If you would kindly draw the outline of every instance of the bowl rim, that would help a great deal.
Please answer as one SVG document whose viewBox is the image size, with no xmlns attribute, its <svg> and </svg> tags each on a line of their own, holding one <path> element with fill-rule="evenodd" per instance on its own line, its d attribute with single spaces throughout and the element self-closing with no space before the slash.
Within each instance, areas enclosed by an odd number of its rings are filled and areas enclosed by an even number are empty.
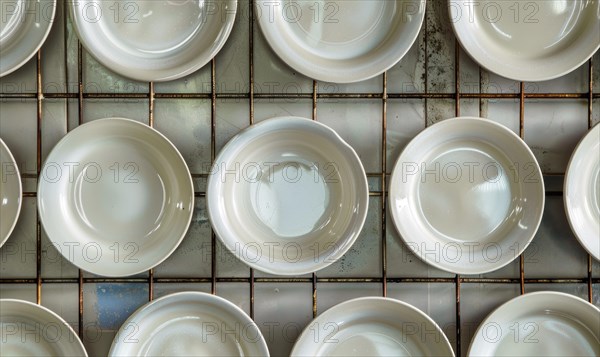
<svg viewBox="0 0 600 357">
<path fill-rule="evenodd" d="M 255 327 L 260 337 L 258 342 L 256 342 L 260 349 L 265 353 L 264 357 L 269 357 L 269 350 L 263 335 L 255 321 L 249 317 L 247 313 L 238 306 L 225 298 L 220 296 L 199 291 L 180 291 L 162 296 L 146 303 L 139 307 L 132 313 L 128 317 L 119 328 L 111 344 L 108 354 L 108 356 L 113 356 L 117 347 L 120 343 L 119 338 L 127 328 L 128 324 L 132 323 L 141 316 L 148 312 L 158 315 L 160 312 L 160 305 L 171 300 L 182 300 L 198 302 L 207 305 L 215 306 L 228 311 L 235 316 L 242 322 Z"/>
<path fill-rule="evenodd" d="M 395 298 L 376 296 L 365 296 L 343 301 L 329 308 L 309 322 L 307 326 L 302 331 L 295 342 L 291 352 L 289 356 L 299 356 L 297 351 L 300 347 L 302 342 L 314 334 L 313 325 L 318 324 L 324 320 L 332 323 L 334 319 L 332 318 L 343 314 L 345 309 L 350 306 L 363 303 L 371 303 L 373 307 L 377 308 L 383 304 L 387 304 L 391 306 L 397 307 L 398 311 L 407 310 L 417 314 L 435 327 L 437 333 L 442 337 L 439 343 L 444 345 L 452 357 L 456 356 L 447 336 L 442 329 L 433 318 L 423 311 L 415 306 L 404 301 Z"/>
<path fill-rule="evenodd" d="M 155 135 L 165 142 L 166 146 L 171 148 L 185 170 L 179 173 L 182 177 L 186 177 L 189 184 L 188 187 L 191 193 L 191 207 L 195 207 L 195 194 L 192 177 L 189 169 L 182 155 L 175 145 L 163 134 L 155 128 L 138 121 L 132 119 L 119 117 L 108 117 L 106 118 L 96 119 L 82 124 L 70 131 L 60 139 L 47 156 L 42 166 L 42 170 L 52 157 L 52 153 L 69 139 L 69 135 L 76 132 L 84 127 L 89 127 L 97 125 L 105 125 L 120 122 L 147 131 L 151 135 Z M 77 267 L 88 272 L 101 276 L 120 277 L 132 276 L 149 270 L 157 266 L 166 260 L 179 246 L 185 237 L 189 228 L 193 215 L 193 209 L 189 211 L 185 226 L 177 240 L 174 240 L 174 245 L 169 251 L 164 253 L 162 258 L 151 264 L 138 264 L 134 265 L 143 267 L 119 274 L 103 275 L 101 272 L 88 270 L 76 264 L 68 257 L 63 257 Z M 41 201 L 43 198 L 43 187 L 45 180 L 40 179 L 37 185 L 37 209 L 41 225 L 50 241 L 54 242 L 51 237 L 46 228 L 45 221 L 45 216 L 42 207 Z"/>
<path fill-rule="evenodd" d="M 569 66 L 565 66 L 562 70 L 544 74 L 539 74 L 534 70 L 525 75 L 519 75 L 519 71 L 513 70 L 502 63 L 496 64 L 486 60 L 484 51 L 476 44 L 462 37 L 466 33 L 477 33 L 479 32 L 468 31 L 472 28 L 470 26 L 460 25 L 465 21 L 453 21 L 451 12 L 453 5 L 461 4 L 461 1 L 455 0 L 448 0 L 448 10 L 451 26 L 455 36 L 464 50 L 469 56 L 473 60 L 482 67 L 491 72 L 505 78 L 517 81 L 521 81 L 538 82 L 552 80 L 568 74 L 574 71 L 588 61 L 600 48 L 600 40 L 590 53 L 586 53 L 585 58 L 582 57 L 580 60 Z M 536 3 L 540 0 L 534 0 Z"/>
<path fill-rule="evenodd" d="M 467 352 L 467 357 L 475 357 L 471 354 L 475 343 L 483 328 L 489 323 L 492 318 L 501 313 L 505 314 L 505 310 L 510 309 L 515 305 L 519 306 L 520 303 L 525 300 L 531 300 L 542 299 L 545 297 L 551 299 L 560 299 L 571 302 L 571 304 L 567 303 L 563 305 L 568 309 L 573 307 L 573 304 L 577 304 L 580 306 L 587 306 L 587 308 L 591 308 L 600 314 L 600 309 L 587 301 L 577 296 L 567 293 L 555 291 L 542 290 L 544 291 L 538 291 L 522 294 L 502 303 L 489 313 L 485 317 L 480 323 L 470 341 Z"/>
<path fill-rule="evenodd" d="M 355 225 L 356 229 L 351 235 L 345 236 L 339 235 L 337 242 L 344 241 L 343 246 L 327 256 L 327 259 L 319 259 L 317 263 L 305 264 L 299 268 L 291 268 L 299 263 L 289 262 L 262 264 L 263 258 L 256 262 L 249 260 L 243 254 L 235 256 L 252 268 L 274 275 L 287 276 L 296 276 L 315 272 L 332 264 L 343 256 L 353 245 L 363 229 L 367 217 L 369 201 L 369 191 L 367 177 L 361 161 L 355 150 L 333 129 L 323 123 L 306 118 L 295 116 L 279 116 L 266 119 L 245 128 L 238 133 L 225 144 L 216 157 L 211 169 L 211 173 L 215 173 L 215 166 L 225 162 L 229 153 L 238 149 L 238 142 L 247 138 L 257 138 L 265 136 L 263 128 L 288 124 L 304 127 L 318 128 L 320 132 L 329 136 L 335 144 L 345 151 L 347 155 L 353 162 L 348 161 L 354 170 L 361 173 L 355 178 L 361 192 L 356 192 L 357 200 L 360 204 L 360 213 L 348 226 Z M 222 217 L 218 208 L 221 195 L 221 181 L 216 179 L 214 174 L 209 174 L 207 182 L 206 199 L 207 215 L 215 234 L 229 251 L 234 251 L 232 245 L 240 241 L 236 235 L 228 233 L 229 221 Z M 301 132 L 299 128 L 295 126 L 295 132 Z M 282 266 L 288 268 L 282 271 Z M 264 133 L 256 136 L 255 133 Z M 273 131 L 282 130 L 277 128 Z M 319 257 L 323 256 L 322 252 Z"/>
<path fill-rule="evenodd" d="M 597 123 L 585 133 L 583 137 L 579 141 L 572 153 L 567 166 L 563 186 L 563 202 L 568 223 L 573 233 L 581 245 L 586 251 L 589 254 L 595 259 L 600 261 L 600 256 L 597 251 L 593 253 L 582 235 L 585 229 L 577 225 L 573 219 L 574 213 L 571 208 L 571 204 L 572 198 L 568 197 L 571 190 L 569 184 L 573 175 L 577 175 L 573 171 L 576 160 L 581 159 L 582 151 L 587 142 L 593 140 L 593 135 L 600 135 L 600 124 Z M 590 156 L 582 156 L 585 161 L 589 160 Z"/>
<path fill-rule="evenodd" d="M 414 25 L 414 32 L 408 41 L 396 41 L 396 44 L 390 52 L 384 53 L 384 57 L 391 58 L 374 70 L 369 66 L 365 66 L 369 69 L 364 69 L 350 73 L 340 74 L 333 74 L 327 71 L 322 71 L 311 65 L 310 61 L 302 60 L 298 60 L 303 56 L 281 45 L 282 41 L 273 34 L 277 29 L 274 21 L 269 21 L 268 16 L 261 16 L 257 18 L 257 22 L 270 48 L 276 53 L 278 57 L 290 67 L 308 77 L 323 82 L 344 84 L 355 83 L 373 78 L 381 74 L 395 66 L 398 62 L 402 60 L 414 45 L 422 29 L 425 17 L 427 0 L 410 0 L 419 4 L 419 12 L 418 25 Z M 266 2 L 263 0 L 257 0 L 255 3 L 256 12 L 261 13 L 261 2 Z M 281 2 L 283 0 L 277 0 L 273 3 Z M 398 2 L 408 0 L 392 0 Z M 334 67 L 335 61 L 329 67 Z M 392 33 L 391 29 L 387 37 Z M 373 51 L 377 51 L 377 46 Z M 364 67 L 365 63 L 361 63 Z"/>
<path fill-rule="evenodd" d="M 5 237 L 0 238 L 0 248 L 7 242 L 14 230 L 18 222 L 20 215 L 22 207 L 23 201 L 23 186 L 20 171 L 14 156 L 4 141 L 0 137 L 0 150 L 4 150 L 8 154 L 8 158 L 15 168 L 15 173 L 17 177 L 18 187 L 18 195 L 19 197 L 17 206 L 16 215 Z"/>
<path fill-rule="evenodd" d="M 44 0 L 50 3 L 52 7 L 52 11 L 49 18 L 47 20 L 48 25 L 45 30 L 45 31 L 40 40 L 36 45 L 37 46 L 32 46 L 32 50 L 27 56 L 23 56 L 23 60 L 15 64 L 4 72 L 0 73 L 0 78 L 10 74 L 16 71 L 26 64 L 29 60 L 33 58 L 47 40 L 56 18 L 57 0 Z M 31 0 L 25 0 L 25 2 L 29 2 Z"/>
<path fill-rule="evenodd" d="M 40 304 L 37 304 L 26 300 L 10 298 L 2 298 L 0 301 L 0 307 L 4 303 L 11 303 L 20 304 L 26 306 L 33 311 L 35 310 L 44 315 L 45 315 L 47 321 L 49 317 L 56 320 L 62 325 L 66 327 L 70 334 L 70 338 L 75 340 L 80 350 L 84 354 L 83 357 L 87 357 L 88 353 L 84 345 L 79 336 L 74 330 L 72 326 L 68 323 L 59 315 L 55 312 L 48 308 Z"/>
<path fill-rule="evenodd" d="M 90 22 L 83 19 L 77 14 L 76 7 L 79 7 L 79 2 L 88 2 L 94 0 L 74 0 L 67 3 L 69 15 L 74 32 L 86 51 L 104 67 L 122 76 L 136 81 L 149 82 L 166 82 L 176 80 L 189 75 L 199 70 L 205 66 L 221 51 L 231 34 L 234 25 L 238 10 L 238 0 L 217 0 L 232 4 L 234 9 L 226 12 L 225 19 L 221 26 L 225 31 L 217 35 L 217 46 L 213 45 L 209 56 L 205 57 L 196 56 L 191 59 L 184 66 L 185 70 L 177 72 L 173 72 L 173 67 L 168 68 L 150 69 L 141 71 L 123 64 L 117 60 L 120 56 L 110 55 L 99 51 L 95 48 L 94 41 L 96 35 L 90 36 L 83 36 L 82 24 L 89 26 Z M 132 0 L 134 2 L 143 1 L 145 0 Z"/>
<path fill-rule="evenodd" d="M 396 206 L 392 204 L 394 195 L 396 197 L 397 186 L 393 184 L 396 180 L 397 175 L 399 175 L 400 167 L 405 152 L 413 146 L 434 127 L 436 131 L 448 125 L 459 125 L 466 122 L 476 123 L 478 125 L 487 125 L 495 130 L 502 132 L 510 137 L 529 155 L 528 159 L 535 164 L 535 172 L 539 179 L 540 202 L 535 222 L 535 229 L 528 230 L 527 239 L 523 241 L 526 244 L 519 244 L 519 248 L 514 257 L 499 264 L 488 264 L 486 268 L 480 269 L 475 271 L 459 269 L 454 269 L 439 262 L 428 258 L 427 254 L 423 257 L 417 249 L 413 246 L 409 244 L 407 248 L 413 253 L 422 261 L 429 265 L 441 270 L 454 274 L 463 274 L 468 275 L 479 274 L 483 274 L 498 270 L 508 265 L 526 250 L 533 240 L 541 224 L 545 207 L 545 186 L 541 169 L 537 160 L 531 148 L 515 133 L 504 125 L 487 118 L 467 116 L 445 119 L 427 127 L 418 134 L 407 144 L 398 157 L 393 167 L 389 182 L 388 200 L 391 216 L 391 220 L 402 241 L 405 243 L 407 236 L 410 236 L 403 227 L 402 220 Z"/>
</svg>

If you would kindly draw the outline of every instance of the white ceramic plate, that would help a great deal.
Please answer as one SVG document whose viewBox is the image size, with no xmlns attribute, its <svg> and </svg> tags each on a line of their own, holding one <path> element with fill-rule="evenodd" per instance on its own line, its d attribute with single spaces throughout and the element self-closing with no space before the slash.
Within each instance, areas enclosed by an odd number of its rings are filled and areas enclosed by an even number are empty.
<svg viewBox="0 0 600 357">
<path fill-rule="evenodd" d="M 50 31 L 54 19 L 56 8 L 56 0 L 0 0 L 0 77 L 4 76 L 18 69 L 34 56 L 46 39 Z"/>
<path fill-rule="evenodd" d="M 576 236 L 583 246 L 596 260 L 600 260 L 600 126 L 596 125 L 579 143 L 572 156 L 567 169 L 564 185 L 564 202 L 568 220 Z"/>
<path fill-rule="evenodd" d="M 183 238 L 190 223 L 194 206 L 194 192 L 191 176 L 183 159 L 173 144 L 157 131 L 141 123 L 126 119 L 101 119 L 82 125 L 71 131 L 53 148 L 42 169 L 38 190 L 38 207 L 42 224 L 51 242 L 64 257 L 80 268 L 95 274 L 106 276 L 127 276 L 139 273 L 154 267 L 168 257 L 177 247 Z"/>
<path fill-rule="evenodd" d="M 87 352 L 79 338 L 67 322 L 55 313 L 45 307 L 21 300 L 9 299 L 0 299 L 0 325 L 2 333 L 2 339 L 0 347 L 3 356 L 87 356 Z"/>
<path fill-rule="evenodd" d="M 391 177 L 389 199 L 393 222 L 408 247 L 416 255 L 431 265 L 450 272 L 462 274 L 480 274 L 501 268 L 519 256 L 532 240 L 540 224 L 544 207 L 544 185 L 540 168 L 532 152 L 520 138 L 506 127 L 489 120 L 478 118 L 455 118 L 442 121 L 424 130 L 409 143 L 401 154 L 395 166 Z"/>
<path fill-rule="evenodd" d="M 256 3 L 257 17 L 263 33 L 271 47 L 279 57 L 291 67 L 303 74 L 317 80 L 340 83 L 356 82 L 370 78 L 382 73 L 393 66 L 406 54 L 417 38 L 425 15 L 425 0 L 378 0 L 360 1 L 356 0 L 324 1 L 302 0 L 296 1 L 274 0 L 276 1 L 258 0 Z"/>
<path fill-rule="evenodd" d="M 473 59 L 490 71 L 508 78 L 521 81 L 541 81 L 556 78 L 575 70 L 593 55 L 600 47 L 600 0 L 548 0 L 526 1 L 473 1 L 449 0 L 449 11 L 455 33 L 462 46 Z"/>
<path fill-rule="evenodd" d="M 0 247 L 4 244 L 14 229 L 18 219 L 22 203 L 22 185 L 19 170 L 16 162 L 10 151 L 4 142 L 0 138 L 0 229 Z"/>
<path fill-rule="evenodd" d="M 493 312 L 483 321 L 474 335 L 467 356 L 474 356 L 600 356 L 600 310 L 593 305 L 577 297 L 564 293 L 544 291 L 526 294 L 513 299 L 502 305 Z"/>
<path fill-rule="evenodd" d="M 352 245 L 360 233 L 365 220 L 368 207 L 368 187 L 365 173 L 359 158 L 351 147 L 329 127 L 311 120 L 297 117 L 282 117 L 265 120 L 241 132 L 222 149 L 215 161 L 212 172 L 208 179 L 207 198 L 207 211 L 215 232 L 230 252 L 254 268 L 273 274 L 288 275 L 298 275 L 313 272 L 331 264 L 342 256 Z"/>
<path fill-rule="evenodd" d="M 375 297 L 367 297 L 350 300 L 339 304 L 321 314 L 308 325 L 297 340 L 290 356 L 444 356 L 455 356 L 452 348 L 446 336 L 436 323 L 428 316 L 418 309 L 410 305 L 394 299 Z"/>
<path fill-rule="evenodd" d="M 218 296 L 197 292 L 183 292 L 164 296 L 143 306 L 129 317 L 122 326 L 114 339 L 108 355 L 114 356 L 269 356 L 267 345 L 257 325 L 236 305 Z"/>
<path fill-rule="evenodd" d="M 124 76 L 141 81 L 167 81 L 185 76 L 201 68 L 213 58 L 224 45 L 232 29 L 237 9 L 237 0 L 151 0 L 116 1 L 108 0 L 75 0 L 70 3 L 70 12 L 74 27 L 83 45 L 103 65 Z"/>
</svg>

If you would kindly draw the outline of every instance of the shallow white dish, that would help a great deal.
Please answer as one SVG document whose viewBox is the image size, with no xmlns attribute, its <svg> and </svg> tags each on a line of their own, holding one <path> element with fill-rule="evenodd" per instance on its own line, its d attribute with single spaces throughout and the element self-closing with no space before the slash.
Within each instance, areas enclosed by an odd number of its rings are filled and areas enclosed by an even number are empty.
<svg viewBox="0 0 600 357">
<path fill-rule="evenodd" d="M 576 69 L 592 56 L 600 47 L 600 0 L 567 0 L 505 1 L 490 2 L 484 1 L 465 1 L 449 0 L 449 11 L 455 33 L 462 46 L 473 59 L 490 71 L 505 77 L 520 81 L 543 81 L 559 77 Z"/>
<path fill-rule="evenodd" d="M 18 165 L 4 141 L 0 139 L 0 229 L 0 248 L 5 243 L 16 226 L 21 208 L 22 202 L 22 185 Z"/>
<path fill-rule="evenodd" d="M 493 311 L 480 325 L 473 338 L 467 356 L 600 356 L 600 310 L 592 304 L 572 295 L 556 292 L 544 291 L 531 293 L 514 298 Z"/>
<path fill-rule="evenodd" d="M 56 0 L 0 0 L 0 77 L 4 76 L 18 69 L 34 56 L 46 39 L 49 33 L 54 20 L 56 9 Z"/>
<path fill-rule="evenodd" d="M 318 316 L 306 327 L 294 345 L 290 356 L 455 356 L 452 348 L 446 336 L 437 324 L 423 312 L 409 304 L 393 299 L 377 297 L 364 297 L 343 302 L 331 308 Z"/>
<path fill-rule="evenodd" d="M 87 50 L 102 64 L 123 76 L 142 81 L 165 81 L 172 80 L 188 75 L 204 66 L 218 53 L 228 38 L 234 23 L 237 7 L 237 0 L 217 0 L 213 1 L 195 0 L 155 0 L 151 1 L 139 0 L 120 2 L 105 0 L 76 0 L 69 3 L 72 22 L 80 40 Z"/>
<path fill-rule="evenodd" d="M 68 323 L 55 313 L 44 307 L 27 301 L 12 299 L 0 299 L 0 323 L 2 334 L 2 339 L 0 347 L 3 356 L 87 356 L 87 352 L 79 338 Z"/>
<path fill-rule="evenodd" d="M 106 276 L 127 276 L 139 273 L 154 267 L 168 257 L 177 247 L 183 238 L 190 223 L 194 206 L 194 191 L 190 173 L 183 159 L 173 144 L 159 132 L 141 123 L 127 119 L 113 118 L 96 120 L 80 126 L 70 132 L 53 148 L 42 168 L 38 189 L 38 206 L 41 222 L 50 240 L 63 256 L 78 267 L 95 274 Z"/>
<path fill-rule="evenodd" d="M 115 337 L 108 355 L 114 356 L 269 356 L 267 345 L 257 325 L 238 307 L 227 300 L 217 296 L 199 292 L 182 292 L 165 296 L 148 303 L 137 310 L 124 323 Z"/>
<path fill-rule="evenodd" d="M 565 177 L 564 188 L 564 201 L 567 218 L 574 233 L 582 245 L 596 260 L 600 260 L 600 125 L 595 125 L 580 142 L 576 148 L 570 160 Z"/>
<path fill-rule="evenodd" d="M 465 117 L 444 120 L 424 130 L 407 145 L 396 162 L 390 181 L 389 200 L 393 221 L 401 236 L 410 250 L 424 261 L 440 269 L 459 274 L 480 274 L 501 268 L 519 256 L 531 242 L 540 224 L 544 207 L 544 184 L 540 168 L 531 150 L 517 135 L 502 125 L 486 119 Z"/>
<path fill-rule="evenodd" d="M 354 150 L 330 128 L 320 123 L 307 119 L 295 117 L 280 117 L 266 120 L 247 128 L 232 139 L 217 156 L 207 185 L 207 211 L 214 230 L 229 251 L 252 267 L 272 274 L 287 275 L 298 275 L 313 272 L 331 264 L 341 257 L 352 245 L 362 229 L 368 209 L 368 188 L 366 176 L 360 160 Z"/>
<path fill-rule="evenodd" d="M 398 62 L 409 50 L 418 36 L 425 14 L 426 0 L 315 1 L 311 0 L 291 1 L 277 0 L 273 1 L 259 0 L 256 4 L 258 22 L 267 41 L 278 56 L 291 67 L 305 75 L 321 81 L 341 83 L 355 82 L 371 78 L 386 71 Z"/>
</svg>

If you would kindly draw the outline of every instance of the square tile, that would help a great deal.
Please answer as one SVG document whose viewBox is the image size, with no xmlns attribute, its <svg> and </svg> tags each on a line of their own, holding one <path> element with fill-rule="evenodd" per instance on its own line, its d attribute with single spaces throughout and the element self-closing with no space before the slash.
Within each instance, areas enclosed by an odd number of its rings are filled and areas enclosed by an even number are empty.
<svg viewBox="0 0 600 357">
<path fill-rule="evenodd" d="M 73 328 L 76 334 L 79 332 L 79 295 L 78 284 L 43 284 L 41 293 L 42 301 L 42 306 L 48 308 L 59 315 L 62 318 Z"/>
<path fill-rule="evenodd" d="M 319 315 L 323 313 L 336 305 L 352 299 L 364 297 L 381 297 L 383 293 L 382 284 L 380 283 L 317 283 L 317 314 Z"/>
<path fill-rule="evenodd" d="M 83 337 L 82 341 L 89 355 L 107 355 L 113 340 L 118 330 L 128 317 L 137 309 L 148 302 L 148 288 L 147 284 L 126 283 L 101 283 L 97 284 L 85 284 L 83 292 L 84 303 L 83 310 Z"/>
<path fill-rule="evenodd" d="M 36 291 L 37 289 L 35 284 L 4 284 L 0 290 L 0 299 L 17 299 L 24 300 L 29 302 L 36 303 Z"/>
<path fill-rule="evenodd" d="M 352 246 L 340 259 L 329 266 L 317 272 L 317 275 L 321 277 L 380 277 L 382 274 L 382 251 L 381 247 L 382 241 L 381 201 L 381 197 L 370 197 L 369 202 L 369 207 L 365 224 L 358 238 Z"/>
<path fill-rule="evenodd" d="M 189 169 L 192 174 L 207 173 L 211 163 L 211 105 L 210 101 L 204 100 L 174 100 L 160 99 L 155 101 L 155 108 L 154 127 L 167 137 L 177 148 L 184 158 Z"/>
<path fill-rule="evenodd" d="M 246 314 L 250 315 L 250 284 L 242 283 L 217 283 L 216 292 L 217 295 L 230 301 L 243 310 Z"/>
<path fill-rule="evenodd" d="M 564 209 L 563 199 L 559 196 L 546 196 L 546 203 L 542 222 L 534 239 L 525 252 L 525 278 L 587 278 L 587 254 L 573 234 L 567 220 Z"/>
<path fill-rule="evenodd" d="M 211 284 L 207 283 L 154 283 L 154 289 L 153 300 L 172 294 L 180 292 L 196 292 L 211 293 Z"/>
<path fill-rule="evenodd" d="M 456 292 L 455 285 L 451 283 L 416 283 L 401 283 L 397 284 L 388 284 L 388 297 L 400 300 L 413 306 L 419 309 L 433 319 L 449 340 L 454 350 L 456 351 Z"/>
<path fill-rule="evenodd" d="M 0 136 L 8 147 L 16 161 L 21 174 L 36 174 L 37 166 L 37 104 L 35 100 L 21 99 L 0 99 Z"/>
<path fill-rule="evenodd" d="M 37 256 L 36 251 L 37 247 L 36 224 L 37 214 L 36 203 L 36 199 L 27 197 L 23 199 L 21 210 L 17 223 L 11 235 L 6 242 L 0 249 L 0 278 L 6 279 L 11 278 L 36 278 L 36 266 Z"/>
<path fill-rule="evenodd" d="M 387 173 L 392 173 L 395 164 L 405 146 L 418 134 L 425 129 L 425 111 L 424 100 L 407 100 L 402 99 L 398 100 L 392 100 L 388 101 L 387 114 L 387 130 L 386 135 L 387 155 Z"/>
<path fill-rule="evenodd" d="M 154 269 L 154 276 L 157 278 L 163 277 L 176 278 L 211 278 L 211 230 L 206 211 L 206 203 L 204 198 L 197 197 L 194 210 L 189 228 L 183 240 L 172 254 L 163 262 Z"/>
<path fill-rule="evenodd" d="M 570 157 L 576 145 L 586 132 L 588 127 L 587 114 L 588 107 L 586 101 L 570 100 L 554 101 L 546 100 L 533 102 L 527 101 L 525 109 L 525 140 L 531 148 L 539 163 L 543 173 L 564 173 Z"/>
<path fill-rule="evenodd" d="M 362 100 L 350 101 L 346 100 L 335 103 L 323 103 L 317 106 L 317 120 L 322 123 L 327 125 L 333 129 L 348 143 L 354 148 L 362 162 L 367 173 L 381 172 L 381 159 L 382 151 L 381 147 L 382 117 L 382 102 L 379 100 Z M 371 138 L 370 140 L 364 140 L 365 136 Z"/>
<path fill-rule="evenodd" d="M 465 356 L 471 341 L 477 329 L 483 320 L 498 307 L 515 297 L 519 296 L 519 284 L 461 284 L 460 308 L 461 310 L 461 334 L 460 338 L 461 348 L 461 355 Z"/>
<path fill-rule="evenodd" d="M 262 283 L 255 286 L 255 320 L 265 339 L 271 355 L 276 356 L 289 355 L 294 343 L 299 335 L 312 319 L 312 289 L 310 284 L 296 283 L 290 284 Z"/>
<path fill-rule="evenodd" d="M 81 108 L 83 120 L 84 123 L 93 120 L 105 118 L 124 118 L 136 120 L 140 122 L 148 124 L 149 122 L 149 101 L 146 99 L 85 99 Z"/>
</svg>

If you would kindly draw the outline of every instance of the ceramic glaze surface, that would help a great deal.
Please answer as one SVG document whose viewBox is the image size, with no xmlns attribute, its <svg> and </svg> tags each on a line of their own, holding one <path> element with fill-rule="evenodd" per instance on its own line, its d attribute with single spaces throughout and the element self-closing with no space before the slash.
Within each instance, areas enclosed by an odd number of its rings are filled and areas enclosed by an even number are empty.
<svg viewBox="0 0 600 357">
<path fill-rule="evenodd" d="M 14 158 L 5 143 L 0 138 L 0 229 L 0 247 L 5 243 L 14 229 L 18 219 L 22 203 L 22 185 L 19 170 Z"/>
<path fill-rule="evenodd" d="M 565 179 L 564 190 L 564 198 L 566 213 L 572 229 L 582 245 L 595 259 L 600 260 L 600 126 L 596 125 L 579 143 L 570 160 Z"/>
<path fill-rule="evenodd" d="M 498 269 L 514 260 L 530 243 L 539 227 L 544 207 L 544 187 L 541 171 L 533 154 L 524 142 L 508 129 L 499 124 L 480 118 L 456 118 L 442 121 L 424 130 L 407 145 L 396 163 L 391 178 L 389 200 L 393 222 L 407 245 L 420 258 L 438 268 L 459 274 L 478 274 Z"/>
<path fill-rule="evenodd" d="M 465 49 L 477 62 L 491 71 L 506 77 L 517 80 L 538 81 L 552 79 L 572 71 L 592 56 L 600 46 L 600 2 L 593 0 L 496 1 L 458 1 L 450 0 L 449 4 L 451 20 L 458 38 Z"/>
<path fill-rule="evenodd" d="M 4 76 L 16 70 L 26 63 L 29 59 L 33 57 L 44 42 L 48 35 L 54 19 L 56 8 L 56 0 L 0 0 L 0 55 L 2 59 L 0 62 L 0 77 Z"/>
<path fill-rule="evenodd" d="M 428 356 L 455 356 L 448 340 L 438 325 L 425 314 L 411 305 L 393 299 L 369 297 L 350 300 L 337 305 L 321 314 L 308 325 L 296 342 L 290 356 Z"/>
<path fill-rule="evenodd" d="M 268 356 L 269 352 L 264 339 L 257 325 L 239 308 L 225 299 L 204 293 L 192 292 L 184 292 L 165 296 L 142 306 L 124 323 L 113 341 L 109 356 L 223 356 Z"/>
<path fill-rule="evenodd" d="M 0 299 L 0 327 L 3 332 L 1 348 L 3 356 L 87 356 L 87 352 L 76 333 L 72 329 L 69 324 L 56 314 L 47 308 L 26 301 L 10 299 Z"/>
<path fill-rule="evenodd" d="M 483 321 L 474 336 L 468 352 L 468 356 L 598 356 L 600 352 L 600 333 L 598 326 L 600 319 L 600 310 L 593 305 L 577 297 L 563 293 L 551 292 L 538 292 L 524 295 L 516 298 L 499 307 Z"/>
<path fill-rule="evenodd" d="M 236 14 L 237 0 L 167 0 L 118 2 L 107 0 L 77 0 L 72 3 L 70 9 L 72 20 L 79 37 L 86 49 L 101 63 L 120 74 L 141 81 L 166 81 L 182 77 L 199 69 L 218 53 L 230 34 Z"/>
<path fill-rule="evenodd" d="M 268 172 L 254 172 L 253 177 L 261 176 L 259 181 L 251 184 L 250 200 L 256 214 L 266 226 L 279 236 L 292 238 L 309 233 L 317 228 L 322 218 L 328 209 L 330 202 L 330 191 L 322 175 L 313 163 L 308 163 L 300 157 L 291 157 L 282 155 L 277 158 L 269 158 L 269 162 L 273 160 L 280 159 L 281 164 L 272 170 L 271 178 Z M 298 216 L 306 218 L 298 221 Z"/>
<path fill-rule="evenodd" d="M 190 174 L 185 163 L 173 145 L 163 136 L 154 130 L 140 123 L 124 119 L 104 119 L 82 125 L 65 136 L 53 150 L 44 165 L 38 191 L 38 201 L 41 220 L 50 239 L 65 257 L 81 268 L 100 275 L 117 276 L 131 275 L 148 269 L 164 260 L 177 246 L 186 232 L 192 215 L 194 196 Z"/>
<path fill-rule="evenodd" d="M 413 0 L 383 1 L 379 0 L 367 1 L 261 1 L 256 2 L 258 17 L 261 28 L 267 40 L 273 49 L 288 65 L 307 76 L 323 81 L 343 83 L 359 81 L 373 77 L 390 68 L 404 56 L 417 38 L 425 13 L 425 1 Z"/>
<path fill-rule="evenodd" d="M 481 142 L 474 142 L 467 145 L 460 143 L 444 145 L 431 154 L 432 159 L 422 165 L 422 176 L 418 186 L 418 198 L 426 221 L 437 231 L 450 239 L 461 241 L 477 241 L 482 237 L 488 236 L 501 227 L 505 222 L 510 221 L 515 213 L 515 203 L 520 199 L 513 199 L 517 189 L 513 184 L 515 177 L 508 169 L 511 165 L 504 155 L 493 147 Z M 429 166 L 430 173 L 426 172 Z"/>
<path fill-rule="evenodd" d="M 363 167 L 355 152 L 330 128 L 307 119 L 294 117 L 282 117 L 267 120 L 253 126 L 233 138 L 222 150 L 215 161 L 208 183 L 207 204 L 209 217 L 217 235 L 232 253 L 253 267 L 274 274 L 288 275 L 308 273 L 331 264 L 348 250 L 360 232 L 365 221 L 368 202 L 368 188 Z"/>
</svg>

